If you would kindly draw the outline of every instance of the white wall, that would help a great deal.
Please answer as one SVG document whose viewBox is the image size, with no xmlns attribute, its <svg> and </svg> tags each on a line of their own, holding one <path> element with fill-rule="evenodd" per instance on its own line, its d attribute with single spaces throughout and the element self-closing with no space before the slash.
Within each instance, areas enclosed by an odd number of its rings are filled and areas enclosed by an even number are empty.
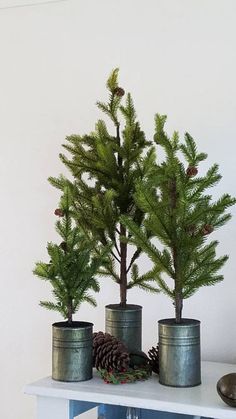
<svg viewBox="0 0 236 419">
<path fill-rule="evenodd" d="M 153 117 L 155 112 L 168 113 L 168 130 L 189 131 L 198 142 L 200 150 L 209 152 L 209 163 L 219 162 L 223 179 L 218 189 L 218 194 L 226 192 L 236 195 L 235 179 L 236 95 L 235 77 L 236 71 L 236 2 L 232 0 L 71 0 L 60 3 L 34 7 L 0 10 L 0 186 L 1 194 L 0 249 L 1 264 L 0 381 L 1 417 L 7 419 L 19 418 L 29 419 L 33 417 L 34 401 L 21 393 L 24 384 L 50 373 L 51 341 L 51 323 L 60 317 L 39 307 L 38 301 L 49 296 L 50 290 L 31 274 L 35 260 L 46 257 L 45 242 L 55 238 L 53 212 L 57 205 L 59 195 L 47 182 L 48 175 L 56 175 L 65 170 L 57 157 L 65 136 L 72 133 L 84 133 L 92 130 L 99 113 L 95 107 L 96 100 L 105 98 L 105 81 L 112 68 L 119 66 L 121 85 L 132 92 L 142 126 L 150 137 L 153 133 Z M 236 320 L 235 243 L 236 223 L 236 218 L 214 236 L 220 240 L 220 253 L 229 253 L 230 259 L 224 269 L 225 281 L 219 285 L 201 290 L 185 304 L 184 315 L 202 319 L 202 351 L 203 359 L 236 362 Z M 144 308 L 144 350 L 157 342 L 157 319 L 172 316 L 173 307 L 166 297 L 148 295 L 134 289 L 129 296 L 129 301 L 142 304 Z M 81 309 L 80 317 L 94 322 L 96 330 L 103 329 L 104 304 L 118 301 L 118 289 L 109 281 L 103 281 L 96 311 L 86 305 Z M 1 2 L 0 6 L 8 4 L 6 0 Z"/>
</svg>

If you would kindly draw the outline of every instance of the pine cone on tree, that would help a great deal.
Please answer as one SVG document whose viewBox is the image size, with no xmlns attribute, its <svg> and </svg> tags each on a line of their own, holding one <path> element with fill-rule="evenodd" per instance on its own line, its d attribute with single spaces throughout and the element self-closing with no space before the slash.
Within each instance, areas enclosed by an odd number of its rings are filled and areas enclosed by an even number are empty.
<svg viewBox="0 0 236 419">
<path fill-rule="evenodd" d="M 64 241 L 60 243 L 59 247 L 65 252 L 67 251 L 67 243 Z"/>
<path fill-rule="evenodd" d="M 193 177 L 197 175 L 198 174 L 198 170 L 197 167 L 193 166 L 189 166 L 186 171 L 187 176 L 189 177 Z"/>
<path fill-rule="evenodd" d="M 148 352 L 149 359 L 151 368 L 154 373 L 159 374 L 159 346 L 157 345 L 156 347 L 152 347 Z"/>
<path fill-rule="evenodd" d="M 114 90 L 114 94 L 119 97 L 120 97 L 124 96 L 125 92 L 125 91 L 124 89 L 120 87 L 116 87 Z"/>
<path fill-rule="evenodd" d="M 59 209 L 61 208 L 56 208 L 58 209 L 55 209 L 54 214 L 59 217 L 63 217 L 65 215 L 63 210 Z"/>
<path fill-rule="evenodd" d="M 214 227 L 210 224 L 205 224 L 202 229 L 202 235 L 206 235 L 210 234 L 214 231 Z"/>
<path fill-rule="evenodd" d="M 129 362 L 130 360 L 128 351 L 125 345 L 120 341 L 114 337 L 107 333 L 100 332 L 102 331 L 93 334 L 93 365 L 97 370 L 104 369 L 108 371 L 114 370 L 117 371 L 126 371 L 129 367 Z"/>
</svg>

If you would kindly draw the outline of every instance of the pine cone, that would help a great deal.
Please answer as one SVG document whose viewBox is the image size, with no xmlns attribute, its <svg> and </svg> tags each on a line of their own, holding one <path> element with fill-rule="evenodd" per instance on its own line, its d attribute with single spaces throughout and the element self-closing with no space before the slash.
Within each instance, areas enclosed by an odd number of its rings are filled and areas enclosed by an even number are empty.
<svg viewBox="0 0 236 419">
<path fill-rule="evenodd" d="M 120 87 L 116 87 L 113 92 L 116 96 L 120 97 L 124 96 L 125 92 L 125 91 L 124 89 Z"/>
<path fill-rule="evenodd" d="M 54 212 L 55 215 L 61 217 L 65 216 L 64 215 L 63 209 L 62 211 L 60 208 L 57 208 Z"/>
<path fill-rule="evenodd" d="M 213 232 L 214 228 L 211 224 L 207 224 L 203 226 L 202 231 L 202 235 L 207 235 Z"/>
<path fill-rule="evenodd" d="M 130 361 L 128 351 L 125 345 L 114 337 L 107 333 L 103 333 L 104 332 L 93 333 L 93 366 L 97 369 L 104 369 L 108 371 L 114 370 L 118 372 L 124 371 L 128 369 Z"/>
<path fill-rule="evenodd" d="M 193 166 L 189 166 L 186 171 L 186 175 L 189 177 L 193 177 L 197 175 L 198 174 L 198 170 L 197 167 Z"/>
<path fill-rule="evenodd" d="M 59 247 L 65 252 L 67 251 L 67 243 L 64 241 L 60 243 Z"/>
<path fill-rule="evenodd" d="M 159 349 L 158 344 L 156 347 L 152 347 L 148 352 L 150 363 L 151 368 L 154 373 L 159 374 Z"/>
<path fill-rule="evenodd" d="M 130 361 L 129 367 L 134 369 L 137 368 L 148 367 L 149 363 L 149 359 L 147 355 L 142 351 L 137 351 L 135 352 L 133 351 L 129 353 Z"/>
</svg>

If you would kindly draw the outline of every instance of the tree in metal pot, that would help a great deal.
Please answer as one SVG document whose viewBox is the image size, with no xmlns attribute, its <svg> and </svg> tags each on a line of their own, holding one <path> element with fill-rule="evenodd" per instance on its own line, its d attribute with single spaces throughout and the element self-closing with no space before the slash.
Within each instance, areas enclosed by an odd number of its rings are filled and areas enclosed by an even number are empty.
<svg viewBox="0 0 236 419">
<path fill-rule="evenodd" d="M 202 286 L 214 285 L 223 279 L 223 275 L 218 272 L 227 260 L 229 256 L 216 257 L 217 240 L 207 241 L 208 237 L 217 229 L 222 226 L 232 217 L 226 210 L 236 202 L 229 194 L 225 194 L 214 202 L 208 190 L 220 181 L 221 176 L 218 172 L 218 165 L 214 164 L 205 175 L 198 176 L 200 162 L 206 159 L 207 155 L 197 151 L 196 143 L 187 132 L 182 143 L 178 135 L 176 131 L 170 139 L 164 131 L 166 116 L 156 115 L 155 121 L 156 125 L 154 139 L 158 147 L 162 148 L 165 154 L 164 160 L 159 164 L 155 164 L 151 176 L 145 181 L 139 181 L 136 186 L 135 199 L 136 205 L 145 215 L 140 223 L 124 215 L 121 220 L 130 233 L 130 242 L 148 254 L 156 269 L 155 278 L 160 289 L 173 300 L 175 308 L 175 323 L 181 323 L 182 317 L 183 300 L 188 298 L 196 292 Z M 150 239 L 150 235 L 158 240 L 160 247 Z"/>
<path fill-rule="evenodd" d="M 136 286 L 152 291 L 157 291 L 157 287 L 153 283 L 153 271 L 137 276 L 134 263 L 138 258 L 141 252 L 141 246 L 135 246 L 129 254 L 127 241 L 128 233 L 125 225 L 120 222 L 120 215 L 129 215 L 137 225 L 141 225 L 144 215 L 143 209 L 137 206 L 134 198 L 135 186 L 137 181 L 141 182 L 153 168 L 154 148 L 150 147 L 151 143 L 147 141 L 137 119 L 131 96 L 128 92 L 124 105 L 121 104 L 125 91 L 118 85 L 118 69 L 114 69 L 107 82 L 107 88 L 109 92 L 109 99 L 107 103 L 97 102 L 98 107 L 110 120 L 114 128 L 114 132 L 110 133 L 104 121 L 100 120 L 96 123 L 95 131 L 86 136 L 72 135 L 68 137 L 64 147 L 70 156 L 60 155 L 62 161 L 69 169 L 73 176 L 75 182 L 70 182 L 63 176 L 49 179 L 52 185 L 60 189 L 69 182 L 73 194 L 74 218 L 93 238 L 95 246 L 99 243 L 103 248 L 109 246 L 109 261 L 105 267 L 101 269 L 101 274 L 112 278 L 120 286 L 120 306 L 125 308 L 127 301 L 127 290 Z"/>
<path fill-rule="evenodd" d="M 68 323 L 68 325 L 73 325 L 73 316 L 82 302 L 87 302 L 95 306 L 96 302 L 94 298 L 89 292 L 99 292 L 99 285 L 96 276 L 98 270 L 105 260 L 105 253 L 100 253 L 100 249 L 97 249 L 97 253 L 94 257 L 93 246 L 81 229 L 72 219 L 72 203 L 70 191 L 68 187 L 66 187 L 60 201 L 59 207 L 55 211 L 55 215 L 60 218 L 56 223 L 56 230 L 62 240 L 60 244 L 48 242 L 47 249 L 50 260 L 48 263 L 42 262 L 37 262 L 33 273 L 40 278 L 48 282 L 52 285 L 55 302 L 47 301 L 41 301 L 40 305 L 48 309 L 58 311 Z"/>
</svg>

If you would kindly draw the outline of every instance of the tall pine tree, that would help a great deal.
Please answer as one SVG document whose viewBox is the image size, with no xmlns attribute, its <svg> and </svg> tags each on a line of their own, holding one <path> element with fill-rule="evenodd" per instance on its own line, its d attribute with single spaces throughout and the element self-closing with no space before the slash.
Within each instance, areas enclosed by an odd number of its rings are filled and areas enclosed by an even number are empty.
<svg viewBox="0 0 236 419">
<path fill-rule="evenodd" d="M 83 227 L 84 231 L 93 237 L 94 246 L 98 243 L 105 247 L 109 246 L 110 250 L 109 260 L 105 268 L 101 269 L 101 274 L 112 277 L 120 288 L 120 305 L 125 308 L 127 300 L 127 290 L 135 286 L 152 291 L 157 291 L 157 287 L 152 285 L 153 277 L 153 272 L 148 272 L 143 275 L 139 275 L 137 266 L 135 262 L 138 258 L 141 252 L 140 246 L 134 246 L 129 257 L 127 243 L 128 235 L 126 227 L 119 221 L 122 215 L 129 215 L 139 227 L 144 219 L 144 211 L 135 204 L 134 195 L 137 181 L 141 182 L 152 171 L 155 158 L 154 148 L 146 139 L 137 119 L 131 95 L 127 94 L 124 105 L 122 101 L 125 91 L 118 85 L 118 69 L 114 69 L 108 79 L 107 86 L 109 94 L 109 99 L 107 103 L 97 102 L 98 107 L 110 120 L 115 129 L 110 133 L 104 121 L 100 120 L 96 123 L 95 131 L 86 136 L 72 135 L 66 138 L 66 142 L 63 146 L 70 155 L 61 154 L 60 158 L 73 175 L 74 181 L 70 181 L 63 176 L 49 179 L 52 185 L 60 189 L 68 185 L 73 194 L 74 212 L 74 217 L 77 223 Z"/>
<path fill-rule="evenodd" d="M 232 217 L 226 210 L 236 202 L 229 194 L 225 194 L 214 202 L 208 190 L 220 181 L 221 176 L 218 172 L 218 165 L 214 164 L 204 176 L 198 176 L 198 167 L 201 161 L 206 160 L 207 154 L 197 152 L 196 143 L 190 135 L 186 133 L 183 142 L 180 142 L 178 133 L 174 132 L 172 138 L 168 138 L 164 130 L 166 116 L 156 115 L 156 125 L 154 139 L 158 147 L 163 148 L 166 157 L 162 163 L 154 165 L 152 173 L 148 180 L 139 181 L 135 195 L 136 204 L 145 215 L 140 224 L 130 217 L 122 216 L 122 221 L 130 233 L 130 242 L 148 254 L 156 269 L 155 277 L 159 288 L 174 301 L 176 322 L 180 324 L 182 316 L 183 300 L 194 294 L 200 287 L 212 285 L 224 279 L 223 275 L 218 272 L 227 260 L 228 256 L 216 257 L 217 240 L 207 242 L 209 235 L 222 226 Z M 150 235 L 157 239 L 160 246 L 150 240 Z"/>
</svg>

